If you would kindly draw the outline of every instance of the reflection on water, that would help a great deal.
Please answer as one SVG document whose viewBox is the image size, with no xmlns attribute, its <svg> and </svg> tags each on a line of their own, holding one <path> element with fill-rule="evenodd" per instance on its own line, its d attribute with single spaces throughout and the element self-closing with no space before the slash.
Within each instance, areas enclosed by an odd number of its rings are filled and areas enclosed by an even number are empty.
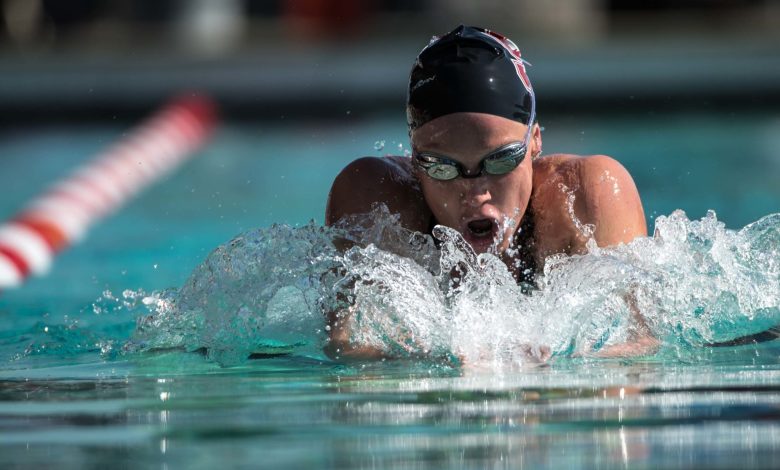
<svg viewBox="0 0 780 470">
<path fill-rule="evenodd" d="M 742 231 L 725 231 L 718 218 L 733 228 L 777 210 L 776 162 L 779 154 L 773 114 L 740 114 L 737 119 L 681 113 L 659 116 L 546 116 L 545 142 L 550 150 L 613 154 L 632 171 L 650 217 L 684 207 L 692 217 L 673 214 L 661 219 L 659 234 L 625 250 L 605 251 L 553 263 L 539 290 L 528 296 L 488 275 L 455 291 L 439 280 L 439 259 L 421 241 L 399 258 L 393 237 L 409 237 L 386 223 L 382 236 L 368 236 L 348 260 L 331 256 L 330 241 L 317 224 L 295 228 L 279 226 L 246 233 L 242 241 L 221 248 L 193 274 L 185 287 L 153 292 L 126 290 L 183 284 L 183 278 L 210 249 L 236 232 L 278 221 L 299 223 L 321 217 L 330 180 L 353 156 L 371 152 L 376 140 L 405 140 L 403 121 L 394 119 L 315 132 L 311 126 L 280 128 L 267 123 L 227 126 L 202 158 L 92 234 L 88 243 L 62 257 L 49 278 L 0 298 L 0 467 L 90 467 L 217 468 L 226 466 L 384 468 L 448 467 L 667 467 L 750 468 L 771 466 L 779 458 L 777 415 L 780 349 L 773 343 L 709 349 L 701 344 L 759 331 L 774 321 L 777 289 L 777 220 L 770 216 Z M 350 274 L 385 281 L 398 300 L 389 319 L 368 316 L 366 324 L 387 347 L 394 347 L 393 326 L 411 319 L 425 346 L 474 355 L 485 367 L 453 367 L 402 362 L 346 366 L 325 360 L 318 351 L 325 339 L 321 316 L 312 314 L 339 279 L 313 273 L 349 262 Z M 110 126 L 95 128 L 69 127 L 3 135 L 2 209 L 9 215 L 37 190 L 118 135 L 122 128 Z M 641 297 L 665 345 L 656 356 L 618 361 L 568 357 L 577 347 L 596 349 L 620 338 L 628 324 L 609 322 L 623 314 L 614 294 L 644 276 L 651 288 Z M 559 352 L 545 367 L 513 367 L 512 341 L 503 333 L 550 344 Z M 293 352 L 295 357 L 245 361 L 246 351 Z M 367 283 L 360 300 L 367 306 L 380 304 L 387 295 Z M 422 334 L 449 317 L 460 318 L 448 336 Z M 415 280 L 410 290 L 393 281 L 399 272 Z M 717 208 L 719 216 L 697 220 L 709 206 Z M 88 300 L 107 288 L 112 289 L 93 307 Z M 435 306 L 420 307 L 420 295 L 435 298 Z M 222 368 L 214 359 L 239 365 Z"/>
<path fill-rule="evenodd" d="M 133 372 L 95 381 L 91 369 L 72 368 L 73 379 L 25 380 L 4 373 L 0 383 L 0 463 L 48 464 L 55 454 L 59 465 L 164 463 L 177 466 L 250 465 L 263 468 L 296 467 L 381 468 L 431 466 L 592 468 L 602 466 L 686 467 L 693 462 L 712 468 L 755 468 L 780 457 L 780 368 L 777 363 L 777 348 L 761 347 L 773 359 L 758 367 L 711 364 L 669 367 L 657 361 L 630 365 L 601 360 L 575 361 L 506 374 L 480 374 L 410 363 L 378 363 L 353 367 L 301 358 L 264 359 L 229 369 L 220 368 L 202 357 L 182 352 L 136 356 Z M 191 368 L 165 374 L 163 364 L 188 363 Z M 63 375 L 63 370 L 48 370 L 51 375 Z M 737 353 L 749 357 L 751 349 Z"/>
<path fill-rule="evenodd" d="M 738 231 L 727 230 L 713 214 L 694 222 L 678 212 L 657 221 L 655 235 L 611 250 L 593 247 L 587 255 L 553 259 L 531 293 L 516 285 L 496 257 L 465 253 L 452 232 L 436 247 L 432 238 L 401 230 L 384 208 L 353 226 L 325 229 L 313 223 L 299 228 L 279 225 L 246 233 L 215 250 L 181 288 L 147 294 L 139 291 L 107 292 L 90 310 L 104 321 L 85 327 L 75 320 L 58 325 L 44 322 L 0 338 L 0 348 L 13 353 L 0 375 L 0 465 L 48 466 L 53 459 L 68 466 L 142 465 L 365 468 L 464 467 L 685 467 L 694 464 L 713 468 L 760 467 L 780 457 L 780 346 L 774 342 L 711 349 L 706 343 L 749 334 L 778 323 L 780 216 L 772 214 Z M 348 365 L 326 359 L 321 352 L 327 338 L 322 310 L 340 305 L 345 294 L 365 313 L 357 324 L 362 339 L 391 352 L 428 353 L 429 360 L 400 360 Z M 632 323 L 623 298 L 631 291 L 655 336 L 664 342 L 657 355 L 619 360 L 598 359 L 592 352 L 630 337 Z M 527 344 L 549 346 L 555 355 L 550 361 L 529 361 Z M 343 255 L 333 247 L 333 237 L 350 239 L 357 245 Z M 448 276 L 455 265 L 466 265 L 466 275 L 456 284 Z M 447 352 L 461 361 L 438 361 Z"/>
</svg>

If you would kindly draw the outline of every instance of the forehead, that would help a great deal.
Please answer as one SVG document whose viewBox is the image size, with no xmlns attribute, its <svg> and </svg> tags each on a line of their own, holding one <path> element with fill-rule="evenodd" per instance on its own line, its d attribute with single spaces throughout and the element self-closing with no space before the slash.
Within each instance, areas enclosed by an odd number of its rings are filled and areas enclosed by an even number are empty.
<svg viewBox="0 0 780 470">
<path fill-rule="evenodd" d="M 469 153 L 489 151 L 507 143 L 522 140 L 526 134 L 527 126 L 516 121 L 493 115 L 481 113 L 453 113 L 431 120 L 411 133 L 411 143 L 415 149 L 453 154 L 461 152 Z"/>
</svg>

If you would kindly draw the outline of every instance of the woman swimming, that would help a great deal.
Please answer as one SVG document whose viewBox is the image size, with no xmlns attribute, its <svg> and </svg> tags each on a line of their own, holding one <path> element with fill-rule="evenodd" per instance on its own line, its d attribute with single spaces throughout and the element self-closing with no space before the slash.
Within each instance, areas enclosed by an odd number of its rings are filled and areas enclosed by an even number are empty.
<svg viewBox="0 0 780 470">
<path fill-rule="evenodd" d="M 333 183 L 326 210 L 326 223 L 331 225 L 348 216 L 369 212 L 376 203 L 386 204 L 391 213 L 397 213 L 404 228 L 428 234 L 436 224 L 456 229 L 476 253 L 492 252 L 502 259 L 518 282 L 531 281 L 550 255 L 583 253 L 591 240 L 601 247 L 625 243 L 647 234 L 644 210 L 633 179 L 621 164 L 606 155 L 542 154 L 542 136 L 536 117 L 535 95 L 519 50 L 511 40 L 483 28 L 460 26 L 448 34 L 434 39 L 418 56 L 411 71 L 407 101 L 407 119 L 412 150 L 412 157 L 358 158 L 341 171 Z M 380 352 L 352 343 L 347 316 L 343 313 L 331 317 L 330 353 L 342 357 L 378 357 Z"/>
</svg>

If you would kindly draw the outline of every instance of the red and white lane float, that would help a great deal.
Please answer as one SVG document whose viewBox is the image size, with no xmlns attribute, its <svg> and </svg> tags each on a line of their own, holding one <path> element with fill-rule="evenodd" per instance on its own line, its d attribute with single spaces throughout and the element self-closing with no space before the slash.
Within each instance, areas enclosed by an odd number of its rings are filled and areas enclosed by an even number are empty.
<svg viewBox="0 0 780 470">
<path fill-rule="evenodd" d="M 17 215 L 0 227 L 0 289 L 19 286 L 28 276 L 47 273 L 55 254 L 81 239 L 92 224 L 121 207 L 126 201 L 173 170 L 202 146 L 213 130 L 215 123 L 215 108 L 211 101 L 199 94 L 176 99 L 87 164 L 79 168 L 68 177 L 58 182 L 38 198 L 34 199 Z"/>
</svg>

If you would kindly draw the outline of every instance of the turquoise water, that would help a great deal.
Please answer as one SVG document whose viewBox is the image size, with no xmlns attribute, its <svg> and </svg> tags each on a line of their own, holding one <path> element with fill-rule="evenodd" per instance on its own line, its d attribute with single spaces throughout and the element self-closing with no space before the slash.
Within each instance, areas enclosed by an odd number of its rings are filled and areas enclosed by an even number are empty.
<svg viewBox="0 0 780 470">
<path fill-rule="evenodd" d="M 416 335 L 430 348 L 478 360 L 461 364 L 409 361 L 349 365 L 331 362 L 319 353 L 324 325 L 313 316 L 321 286 L 310 275 L 333 261 L 318 230 L 330 181 L 344 164 L 360 154 L 401 153 L 407 148 L 402 120 L 382 117 L 333 127 L 315 121 L 296 127 L 259 123 L 226 125 L 196 160 L 93 230 L 84 243 L 62 254 L 49 275 L 0 296 L 0 463 L 22 465 L 200 467 L 231 464 L 264 467 L 412 468 L 429 466 L 514 467 L 769 467 L 780 452 L 780 367 L 777 343 L 708 349 L 704 343 L 759 331 L 777 319 L 777 222 L 771 218 L 742 232 L 734 231 L 780 209 L 780 115 L 753 112 L 729 115 L 683 113 L 641 116 L 552 116 L 543 122 L 546 152 L 605 153 L 617 157 L 635 176 L 651 226 L 658 215 L 668 228 L 665 242 L 649 241 L 619 253 L 596 253 L 578 260 L 563 260 L 548 289 L 516 304 L 547 313 L 538 323 L 502 324 L 517 307 L 499 302 L 508 296 L 486 295 L 497 315 L 484 322 L 487 337 L 474 328 L 451 328 L 456 334 L 443 339 L 435 334 L 444 316 L 457 312 L 464 318 L 476 311 L 474 299 L 440 308 L 434 299 L 422 304 L 406 293 L 422 292 L 434 278 L 380 252 L 363 251 L 350 258 L 350 268 L 386 278 L 390 299 L 366 290 L 365 301 L 419 327 Z M 8 216 L 41 188 L 123 133 L 124 127 L 113 123 L 102 126 L 66 126 L 8 131 L 1 134 L 0 214 Z M 633 273 L 654 273 L 645 301 L 664 344 L 658 355 L 626 361 L 571 356 L 568 343 L 581 344 L 595 335 L 605 343 L 626 333 L 617 309 L 613 317 L 596 315 L 611 299 L 609 287 L 588 298 L 576 273 L 586 270 L 619 284 Z M 503 346 L 514 338 L 545 341 L 556 353 L 551 362 L 536 367 L 513 355 L 480 362 L 483 353 L 465 345 Z M 247 245 L 225 250 L 236 276 L 210 276 L 196 269 L 212 250 L 242 232 Z M 238 304 L 268 313 L 260 326 L 234 315 Z M 565 287 L 580 295 L 575 303 L 555 303 Z M 219 306 L 197 315 L 180 306 L 210 303 Z M 277 256 L 275 265 L 252 264 L 257 254 Z M 405 290 L 389 281 L 393 278 L 410 279 L 413 288 Z M 490 282 L 471 286 L 478 295 L 492 292 Z M 575 330 L 584 309 L 591 327 Z M 257 350 L 266 356 L 246 362 L 245 353 Z M 519 331 L 504 338 L 497 332 L 511 326 Z M 167 317 L 160 301 L 176 306 Z M 293 355 L 268 357 L 291 349 Z"/>
</svg>

